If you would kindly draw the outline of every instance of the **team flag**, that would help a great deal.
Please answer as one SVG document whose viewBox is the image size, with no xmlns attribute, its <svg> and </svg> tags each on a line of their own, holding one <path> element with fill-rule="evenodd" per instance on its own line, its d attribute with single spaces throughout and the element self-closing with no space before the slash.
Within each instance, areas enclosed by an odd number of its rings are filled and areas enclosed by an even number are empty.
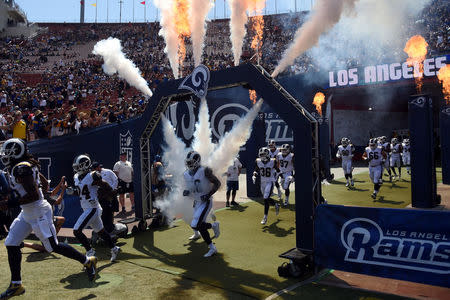
<svg viewBox="0 0 450 300">
<path fill-rule="evenodd" d="M 144 5 L 145 5 L 145 1 L 141 1 L 143 2 L 139 2 Z"/>
</svg>

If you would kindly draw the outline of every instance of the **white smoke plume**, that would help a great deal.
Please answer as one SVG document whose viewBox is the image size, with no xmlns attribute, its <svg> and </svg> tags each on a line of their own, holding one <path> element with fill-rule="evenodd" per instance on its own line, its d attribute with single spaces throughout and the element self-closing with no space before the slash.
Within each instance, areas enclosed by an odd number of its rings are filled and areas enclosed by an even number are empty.
<svg viewBox="0 0 450 300">
<path fill-rule="evenodd" d="M 171 189 L 168 193 L 166 193 L 163 199 L 158 199 L 155 204 L 167 218 L 169 224 L 177 216 L 181 215 L 186 222 L 189 223 L 192 217 L 193 211 L 193 205 L 192 201 L 182 195 L 184 188 L 184 179 L 183 174 L 185 170 L 185 160 L 188 150 L 182 140 L 176 136 L 174 128 L 168 119 L 162 114 L 161 120 L 163 128 L 163 133 L 165 141 L 167 145 L 164 150 L 164 153 L 162 158 L 165 168 L 165 174 L 169 174 L 172 176 L 170 181 Z"/>
<path fill-rule="evenodd" d="M 166 45 L 163 51 L 167 54 L 175 79 L 179 78 L 179 70 L 178 49 L 179 45 L 178 34 L 177 30 L 175 26 L 175 17 L 173 14 L 173 7 L 175 4 L 173 0 L 154 0 L 155 6 L 160 10 L 161 14 L 160 22 L 161 28 L 159 35 L 163 37 Z"/>
<path fill-rule="evenodd" d="M 191 37 L 192 41 L 194 62 L 195 66 L 198 66 L 201 62 L 201 58 L 203 50 L 204 44 L 204 39 L 206 32 L 206 18 L 209 11 L 213 5 L 209 0 L 192 0 L 192 4 L 190 6 L 190 17 Z"/>
<path fill-rule="evenodd" d="M 234 65 L 238 67 L 242 51 L 243 42 L 246 32 L 245 24 L 247 23 L 248 19 L 246 12 L 248 5 L 247 0 L 229 0 L 229 5 L 231 10 L 230 25 L 230 30 L 231 34 L 230 36 L 232 44 L 232 50 L 234 58 Z"/>
<path fill-rule="evenodd" d="M 148 84 L 142 76 L 140 71 L 132 61 L 126 58 L 122 50 L 121 40 L 110 37 L 108 39 L 97 42 L 92 52 L 93 54 L 102 56 L 104 61 L 103 69 L 106 74 L 111 75 L 118 73 L 119 77 L 125 79 L 130 84 L 151 98 L 152 94 Z"/>
<path fill-rule="evenodd" d="M 209 118 L 209 113 L 207 104 L 205 98 L 201 98 L 201 102 L 198 117 L 198 121 L 195 127 L 194 135 L 194 139 L 192 143 L 192 148 L 200 154 L 202 158 L 208 157 L 214 150 L 215 146 L 212 142 L 211 135 L 211 129 Z"/>
<path fill-rule="evenodd" d="M 309 20 L 308 20 L 296 31 L 293 43 L 288 48 L 284 53 L 282 58 L 272 74 L 272 77 L 275 77 L 293 63 L 296 58 L 317 44 L 321 35 L 325 32 L 329 31 L 340 19 L 343 12 L 352 12 L 355 4 L 358 0 L 316 0 Z"/>
<path fill-rule="evenodd" d="M 261 108 L 263 101 L 261 98 L 245 116 L 240 119 L 233 127 L 231 131 L 227 132 L 220 140 L 216 150 L 207 159 L 207 163 L 218 177 L 225 172 L 239 152 L 240 147 L 244 146 L 250 137 L 252 129 L 252 124 Z"/>
</svg>

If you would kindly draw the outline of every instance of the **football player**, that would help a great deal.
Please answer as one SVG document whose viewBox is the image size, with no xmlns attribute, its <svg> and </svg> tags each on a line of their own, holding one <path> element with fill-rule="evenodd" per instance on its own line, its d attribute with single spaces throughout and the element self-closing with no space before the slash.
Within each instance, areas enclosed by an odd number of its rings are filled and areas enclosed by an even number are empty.
<svg viewBox="0 0 450 300">
<path fill-rule="evenodd" d="M 385 136 L 383 136 L 379 138 L 379 144 L 381 144 L 382 149 L 385 153 L 387 156 L 386 160 L 384 161 L 383 168 L 387 170 L 389 178 L 389 181 L 392 181 L 392 175 L 390 167 L 390 163 L 389 154 L 391 151 L 390 147 L 390 143 L 387 141 L 387 137 Z"/>
<path fill-rule="evenodd" d="M 264 214 L 263 218 L 261 222 L 263 225 L 267 223 L 268 210 L 270 205 L 275 205 L 275 211 L 277 216 L 279 212 L 279 204 L 270 197 L 272 192 L 273 184 L 278 176 L 280 172 L 279 165 L 275 158 L 270 158 L 269 149 L 265 147 L 259 149 L 258 156 L 256 160 L 256 166 L 252 178 L 254 185 L 256 182 L 257 175 L 261 180 L 260 188 L 263 196 L 264 202 Z"/>
<path fill-rule="evenodd" d="M 397 174 L 395 168 L 396 167 L 398 168 L 399 176 L 398 174 L 398 179 L 401 179 L 401 161 L 402 145 L 399 143 L 397 138 L 392 138 L 391 143 L 391 148 L 390 146 L 391 151 L 390 160 L 390 164 L 392 171 L 394 174 L 394 179 L 396 179 L 397 178 Z"/>
<path fill-rule="evenodd" d="M 120 250 L 119 246 L 116 246 L 109 234 L 105 231 L 101 217 L 102 209 L 98 200 L 98 189 L 101 188 L 106 190 L 112 188 L 102 178 L 100 173 L 96 171 L 90 172 L 92 162 L 88 155 L 83 154 L 76 157 L 72 166 L 75 172 L 74 179 L 74 183 L 76 188 L 74 192 L 80 196 L 80 202 L 83 212 L 78 219 L 73 229 L 74 235 L 86 250 L 87 251 L 86 255 L 91 256 L 95 254 L 95 250 L 91 246 L 90 242 L 82 231 L 85 227 L 89 226 L 107 243 L 111 250 L 111 262 L 115 261 Z"/>
<path fill-rule="evenodd" d="M 213 224 L 206 222 L 206 219 L 211 210 L 213 203 L 212 195 L 217 192 L 221 184 L 218 178 L 215 176 L 210 168 L 201 166 L 201 157 L 199 153 L 195 151 L 190 151 L 187 155 L 185 162 L 187 169 L 184 173 L 186 188 L 183 192 L 183 196 L 192 198 L 194 202 L 194 209 L 193 218 L 191 222 L 192 229 L 198 231 L 210 249 L 203 257 L 209 257 L 217 253 L 217 249 L 211 239 L 208 229 L 213 229 L 216 238 L 220 236 L 219 222 L 214 222 Z"/>
<path fill-rule="evenodd" d="M 346 180 L 346 187 L 352 186 L 353 188 L 354 184 L 354 181 L 352 175 L 352 169 L 353 171 L 352 162 L 352 158 L 355 151 L 354 147 L 351 143 L 349 139 L 344 137 L 341 141 L 341 145 L 338 146 L 338 150 L 336 154 L 336 157 L 342 161 L 342 166 Z"/>
<path fill-rule="evenodd" d="M 410 174 L 411 174 L 410 169 L 410 143 L 409 139 L 404 139 L 403 143 L 402 144 L 402 157 L 403 163 L 406 167 L 407 173 Z"/>
<path fill-rule="evenodd" d="M 369 162 L 369 175 L 371 180 L 374 184 L 374 191 L 371 196 L 375 200 L 380 188 L 382 181 L 382 168 L 383 160 L 387 159 L 387 156 L 382 147 L 377 146 L 377 140 L 374 138 L 370 139 L 368 148 L 367 146 L 363 154 L 363 158 Z"/>
<path fill-rule="evenodd" d="M 58 242 L 54 225 L 51 205 L 44 198 L 43 193 L 40 187 L 39 168 L 39 162 L 32 157 L 27 148 L 25 141 L 17 138 L 13 138 L 8 140 L 2 145 L 0 153 L 0 158 L 9 175 L 10 186 L 13 192 L 17 197 L 11 197 L 7 200 L 0 201 L 0 209 L 5 211 L 8 207 L 21 206 L 21 211 L 12 224 L 5 242 L 11 274 L 11 281 L 7 290 L 0 295 L 0 299 L 7 299 L 24 293 L 25 289 L 22 284 L 21 277 L 21 245 L 23 241 L 32 231 L 40 240 L 48 252 L 54 252 L 78 261 L 85 266 L 89 279 L 94 281 L 96 273 L 97 258 L 93 256 L 89 257 L 82 254 L 72 247 L 64 243 Z"/>
<path fill-rule="evenodd" d="M 276 144 L 274 140 L 269 140 L 268 142 L 269 156 L 270 158 L 274 158 L 277 159 L 277 155 L 278 155 L 280 151 L 279 150 L 276 146 Z M 282 192 L 280 186 L 280 185 L 278 182 L 278 178 L 275 178 L 275 186 L 277 189 L 279 199 L 282 200 Z"/>
<path fill-rule="evenodd" d="M 294 182 L 294 155 L 291 151 L 291 146 L 288 144 L 283 144 L 281 147 L 280 152 L 282 152 L 277 154 L 277 159 L 281 173 L 281 184 L 285 192 L 285 196 L 284 207 L 288 206 L 289 202 L 290 189 L 289 188 L 291 183 Z"/>
</svg>

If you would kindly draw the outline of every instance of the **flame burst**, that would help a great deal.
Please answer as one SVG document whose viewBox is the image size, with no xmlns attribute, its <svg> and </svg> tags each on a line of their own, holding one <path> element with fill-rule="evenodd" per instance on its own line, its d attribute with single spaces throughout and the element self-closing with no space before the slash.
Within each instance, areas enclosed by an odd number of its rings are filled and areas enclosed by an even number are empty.
<svg viewBox="0 0 450 300">
<path fill-rule="evenodd" d="M 251 90 L 250 88 L 249 92 L 249 96 L 251 101 L 253 105 L 256 103 L 257 97 L 256 92 L 255 90 Z"/>
<path fill-rule="evenodd" d="M 418 93 L 421 93 L 423 74 L 423 62 L 426 56 L 428 44 L 423 37 L 419 35 L 415 35 L 408 40 L 405 46 L 404 51 L 408 54 L 409 58 L 407 59 L 408 65 L 414 67 L 414 76 Z"/>
<path fill-rule="evenodd" d="M 314 97 L 313 102 L 313 103 L 316 107 L 316 109 L 320 116 L 322 116 L 322 105 L 325 101 L 325 95 L 323 93 L 319 92 L 317 92 Z"/>
<path fill-rule="evenodd" d="M 178 52 L 178 58 L 180 67 L 179 72 L 181 76 L 183 63 L 186 56 L 185 38 L 190 37 L 191 33 L 190 28 L 189 17 L 188 13 L 190 8 L 190 0 L 175 0 L 173 6 L 173 13 L 176 32 L 178 33 L 178 39 L 179 43 Z"/>
<path fill-rule="evenodd" d="M 450 105 L 450 65 L 444 65 L 439 71 L 438 78 L 442 85 L 442 91 L 444 95 L 444 99 L 446 100 L 446 104 L 449 105 Z"/>
<path fill-rule="evenodd" d="M 261 53 L 260 51 L 262 44 L 263 33 L 264 25 L 264 19 L 262 15 L 262 12 L 265 6 L 265 0 L 252 0 L 249 7 L 249 11 L 253 11 L 256 15 L 252 19 L 252 26 L 254 34 L 251 44 L 251 48 L 256 51 L 258 58 L 258 62 L 261 57 Z"/>
</svg>

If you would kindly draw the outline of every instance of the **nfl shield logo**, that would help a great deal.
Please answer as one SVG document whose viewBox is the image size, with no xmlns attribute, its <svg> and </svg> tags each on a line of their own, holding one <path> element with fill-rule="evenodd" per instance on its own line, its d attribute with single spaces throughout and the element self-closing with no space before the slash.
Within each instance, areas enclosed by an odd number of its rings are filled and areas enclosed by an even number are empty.
<svg viewBox="0 0 450 300">
<path fill-rule="evenodd" d="M 127 154 L 127 159 L 128 161 L 132 161 L 132 153 L 133 149 L 132 136 L 129 130 L 124 134 L 120 134 L 120 153 L 126 152 Z"/>
</svg>

